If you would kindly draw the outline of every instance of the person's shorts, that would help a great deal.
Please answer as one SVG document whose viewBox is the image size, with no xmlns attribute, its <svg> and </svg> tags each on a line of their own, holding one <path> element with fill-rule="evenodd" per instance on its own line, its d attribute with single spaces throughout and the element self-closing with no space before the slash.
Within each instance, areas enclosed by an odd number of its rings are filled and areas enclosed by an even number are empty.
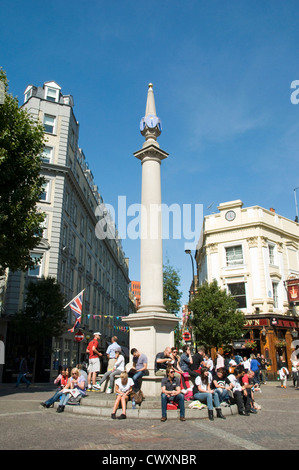
<svg viewBox="0 0 299 470">
<path fill-rule="evenodd" d="M 87 368 L 88 373 L 99 372 L 100 370 L 100 362 L 99 358 L 95 358 L 93 359 L 89 359 L 89 363 L 88 370 Z"/>
</svg>

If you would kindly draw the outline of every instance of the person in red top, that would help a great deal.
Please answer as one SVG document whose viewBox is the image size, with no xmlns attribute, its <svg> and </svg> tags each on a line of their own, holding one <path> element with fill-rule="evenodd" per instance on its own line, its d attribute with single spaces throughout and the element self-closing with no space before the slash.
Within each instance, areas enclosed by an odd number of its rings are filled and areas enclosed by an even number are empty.
<svg viewBox="0 0 299 470">
<path fill-rule="evenodd" d="M 253 388 L 258 390 L 254 384 L 254 379 L 255 375 L 253 371 L 249 370 L 243 375 L 242 380 L 242 382 L 244 389 L 243 393 L 249 396 L 250 398 L 250 403 L 251 407 L 249 411 L 251 413 L 252 413 L 256 414 L 257 412 L 254 406 L 254 399 Z"/>
<path fill-rule="evenodd" d="M 100 390 L 101 387 L 96 384 L 96 375 L 100 370 L 100 362 L 99 358 L 103 355 L 98 349 L 99 345 L 98 339 L 99 341 L 101 334 L 100 332 L 94 332 L 94 338 L 88 345 L 86 352 L 89 353 L 89 357 L 88 376 L 88 390 L 96 391 Z M 92 385 L 90 384 L 92 380 Z"/>
</svg>

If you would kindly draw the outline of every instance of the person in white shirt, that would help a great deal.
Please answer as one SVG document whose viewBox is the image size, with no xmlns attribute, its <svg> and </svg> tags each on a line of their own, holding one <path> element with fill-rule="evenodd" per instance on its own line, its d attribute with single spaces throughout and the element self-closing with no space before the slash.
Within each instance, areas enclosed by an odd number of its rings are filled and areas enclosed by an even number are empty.
<svg viewBox="0 0 299 470">
<path fill-rule="evenodd" d="M 129 378 L 127 372 L 122 372 L 119 379 L 116 380 L 115 384 L 116 392 L 117 396 L 115 402 L 111 416 L 112 419 L 116 419 L 116 412 L 121 402 L 122 412 L 118 419 L 126 419 L 126 406 L 129 396 L 132 391 L 132 388 L 134 384 L 133 379 Z"/>
<path fill-rule="evenodd" d="M 229 375 L 226 380 L 228 385 L 228 389 L 232 391 L 233 395 L 232 401 L 237 404 L 239 414 L 243 416 L 249 416 L 251 407 L 250 399 L 250 395 L 246 393 L 246 386 L 242 386 L 241 380 L 245 373 L 243 366 L 237 366 L 232 374 Z"/>
<path fill-rule="evenodd" d="M 248 358 L 245 356 L 243 358 L 243 362 L 241 362 L 241 364 L 244 368 L 245 370 L 249 370 L 250 368 L 250 359 L 246 359 Z"/>
<path fill-rule="evenodd" d="M 297 388 L 298 390 L 299 384 L 299 362 L 298 358 L 292 360 L 292 356 L 291 358 L 292 368 L 292 372 L 293 386 Z"/>
<path fill-rule="evenodd" d="M 105 373 L 100 381 L 97 385 L 100 387 L 106 380 L 110 379 L 109 381 L 109 385 L 106 392 L 107 393 L 109 394 L 113 392 L 114 379 L 116 375 L 120 375 L 125 369 L 124 357 L 121 353 L 121 349 L 120 347 L 115 350 L 115 357 L 116 361 L 114 365 L 112 370 L 107 370 L 107 372 Z"/>
<path fill-rule="evenodd" d="M 207 367 L 202 367 L 199 376 L 195 380 L 195 385 L 194 389 L 197 391 L 193 394 L 194 400 L 198 400 L 202 402 L 206 402 L 208 407 L 208 414 L 210 421 L 214 420 L 213 413 L 213 403 L 216 407 L 217 417 L 220 418 L 225 419 L 222 413 L 218 394 L 214 393 L 214 389 L 212 391 L 210 385 L 212 381 L 212 375 Z"/>
</svg>

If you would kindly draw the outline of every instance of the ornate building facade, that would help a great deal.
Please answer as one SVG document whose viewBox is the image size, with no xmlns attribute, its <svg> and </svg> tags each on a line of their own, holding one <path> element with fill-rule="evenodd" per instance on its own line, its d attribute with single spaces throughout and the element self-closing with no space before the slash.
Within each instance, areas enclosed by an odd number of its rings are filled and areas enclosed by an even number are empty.
<svg viewBox="0 0 299 470">
<path fill-rule="evenodd" d="M 299 237 L 298 224 L 275 213 L 274 209 L 267 210 L 258 206 L 244 208 L 242 201 L 238 200 L 220 204 L 218 208 L 219 212 L 205 217 L 201 235 L 197 248 L 196 255 L 198 282 L 199 286 L 205 281 L 211 282 L 216 279 L 220 287 L 225 289 L 234 296 L 247 319 L 243 338 L 236 340 L 233 345 L 235 350 L 239 350 L 248 355 L 251 351 L 245 348 L 247 340 L 256 344 L 256 350 L 266 357 L 270 364 L 269 373 L 275 375 L 280 355 L 290 363 L 290 358 L 294 347 L 294 341 L 298 336 L 298 321 L 297 308 L 293 303 L 289 303 L 287 288 L 287 284 L 290 280 L 299 278 L 299 257 L 298 253 Z"/>
</svg>

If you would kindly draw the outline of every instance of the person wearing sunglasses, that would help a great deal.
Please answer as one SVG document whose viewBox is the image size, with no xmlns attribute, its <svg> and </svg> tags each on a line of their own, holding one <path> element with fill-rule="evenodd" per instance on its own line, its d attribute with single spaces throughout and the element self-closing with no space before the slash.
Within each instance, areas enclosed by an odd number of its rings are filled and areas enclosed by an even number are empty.
<svg viewBox="0 0 299 470">
<path fill-rule="evenodd" d="M 162 416 L 161 421 L 164 422 L 167 420 L 167 403 L 174 403 L 172 402 L 178 403 L 180 411 L 180 421 L 185 421 L 185 414 L 184 395 L 181 393 L 181 389 L 179 379 L 175 375 L 175 371 L 173 367 L 168 367 L 166 370 L 166 376 L 162 380 L 161 385 L 162 389 L 161 398 Z"/>
</svg>

